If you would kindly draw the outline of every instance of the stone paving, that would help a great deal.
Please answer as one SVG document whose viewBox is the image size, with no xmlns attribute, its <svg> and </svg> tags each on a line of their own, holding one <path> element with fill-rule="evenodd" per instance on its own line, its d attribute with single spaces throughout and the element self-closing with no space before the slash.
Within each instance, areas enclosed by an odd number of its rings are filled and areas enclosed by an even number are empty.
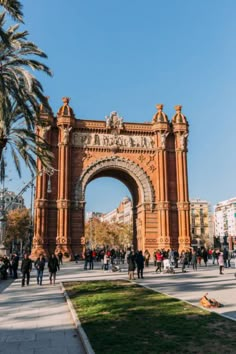
<svg viewBox="0 0 236 354">
<path fill-rule="evenodd" d="M 101 264 L 95 264 L 95 269 L 84 271 L 82 261 L 77 264 L 71 262 L 62 266 L 55 286 L 49 284 L 47 273 L 45 271 L 43 286 L 36 285 L 35 275 L 33 275 L 30 285 L 22 288 L 19 279 L 13 282 L 7 281 L 7 283 L 0 282 L 0 312 L 1 316 L 0 327 L 0 353 L 9 354 L 23 353 L 28 354 L 54 353 L 59 354 L 84 354 L 84 350 L 71 318 L 67 305 L 64 300 L 59 283 L 61 281 L 84 280 L 117 279 L 128 279 L 127 271 L 123 265 L 123 272 L 114 273 L 101 270 Z M 165 293 L 180 299 L 188 301 L 195 305 L 199 305 L 199 300 L 204 293 L 208 292 L 210 297 L 215 298 L 224 304 L 224 308 L 214 309 L 215 312 L 236 320 L 236 281 L 234 274 L 236 270 L 232 261 L 232 268 L 226 268 L 223 275 L 219 275 L 218 266 L 201 267 L 195 272 L 189 268 L 185 274 L 178 269 L 175 275 L 167 274 L 156 274 L 154 266 L 144 269 L 144 279 L 135 279 L 136 282 L 151 289 Z"/>
<path fill-rule="evenodd" d="M 1 316 L 0 327 L 0 353 L 9 354 L 23 353 L 26 354 L 43 354 L 47 353 L 54 354 L 84 354 L 84 350 L 74 326 L 66 303 L 62 294 L 59 283 L 54 286 L 49 284 L 48 278 L 45 273 L 45 281 L 43 286 L 38 286 L 34 275 L 29 286 L 21 287 L 20 280 L 16 280 L 0 294 L 0 312 Z"/>
</svg>

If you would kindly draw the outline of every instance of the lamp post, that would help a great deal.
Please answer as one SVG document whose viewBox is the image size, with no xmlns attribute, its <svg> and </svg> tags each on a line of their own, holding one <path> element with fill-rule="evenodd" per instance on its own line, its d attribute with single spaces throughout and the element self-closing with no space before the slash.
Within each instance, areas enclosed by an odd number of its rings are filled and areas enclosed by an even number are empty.
<svg viewBox="0 0 236 354">
<path fill-rule="evenodd" d="M 1 190 L 0 203 L 0 255 L 6 254 L 5 253 L 6 251 L 3 243 L 4 241 L 5 231 L 6 227 L 6 223 L 5 206 L 5 189 L 4 186 L 2 192 Z"/>
</svg>

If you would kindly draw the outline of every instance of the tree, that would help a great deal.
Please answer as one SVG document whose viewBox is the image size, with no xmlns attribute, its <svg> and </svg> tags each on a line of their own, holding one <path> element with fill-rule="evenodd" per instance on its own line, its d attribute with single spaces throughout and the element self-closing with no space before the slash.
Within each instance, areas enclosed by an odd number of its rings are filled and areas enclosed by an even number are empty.
<svg viewBox="0 0 236 354">
<path fill-rule="evenodd" d="M 10 248 L 13 241 L 14 242 L 15 241 L 25 243 L 28 239 L 28 233 L 31 222 L 30 217 L 30 210 L 25 208 L 21 209 L 17 209 L 9 211 L 7 215 L 6 228 L 4 244 L 6 248 Z"/>
<path fill-rule="evenodd" d="M 50 160 L 51 160 L 53 156 L 49 149 L 49 147 L 47 143 L 35 134 L 34 130 L 24 128 L 24 114 L 21 107 L 15 103 L 16 104 L 10 105 L 9 103 L 9 108 L 6 112 L 4 122 L 4 129 L 5 133 L 8 138 L 7 142 L 17 171 L 19 176 L 21 177 L 21 166 L 20 161 L 23 160 L 26 166 L 30 169 L 31 173 L 35 170 L 36 164 L 35 157 L 38 157 L 41 161 L 43 166 L 47 168 L 50 164 Z M 0 180 L 3 181 L 5 176 L 5 168 L 6 164 L 5 159 L 5 154 L 2 154 L 0 169 Z M 0 124 L 0 134 L 2 129 Z M 1 136 L 0 139 L 1 142 Z"/>
<path fill-rule="evenodd" d="M 133 240 L 133 232 L 131 224 L 125 224 L 114 222 L 115 223 L 102 222 L 97 218 L 92 218 L 85 223 L 85 241 L 89 243 L 91 248 L 95 248 L 97 246 L 101 246 L 99 247 L 106 246 L 113 247 L 124 248 L 131 244 Z"/>
<path fill-rule="evenodd" d="M 25 130 L 21 140 L 18 139 L 18 143 L 16 147 L 19 151 L 23 146 L 25 157 L 29 158 L 26 153 L 29 141 L 35 144 L 35 152 L 40 151 L 37 156 L 41 158 L 43 149 L 41 140 L 36 138 L 34 131 L 36 123 L 40 125 L 40 121 L 38 111 L 40 102 L 48 109 L 50 109 L 46 98 L 44 95 L 42 86 L 32 73 L 32 70 L 41 71 L 51 76 L 51 71 L 47 66 L 36 59 L 38 57 L 43 58 L 47 58 L 46 54 L 41 50 L 32 42 L 27 40 L 28 35 L 27 31 L 19 32 L 19 24 L 12 25 L 6 30 L 4 29 L 6 12 L 0 15 L 0 24 L 1 32 L 6 40 L 0 39 L 0 158 L 1 160 L 3 150 L 9 142 L 13 140 L 11 136 L 12 132 L 16 133 L 15 126 L 11 127 L 16 123 L 16 118 L 12 119 L 12 112 L 17 111 L 17 116 L 21 115 L 21 129 Z M 0 4 L 6 7 L 10 2 L 13 6 L 14 1 L 8 2 L 3 0 Z M 17 169 L 19 173 L 19 164 L 17 159 L 14 159 Z M 44 165 L 46 160 L 42 161 Z"/>
</svg>

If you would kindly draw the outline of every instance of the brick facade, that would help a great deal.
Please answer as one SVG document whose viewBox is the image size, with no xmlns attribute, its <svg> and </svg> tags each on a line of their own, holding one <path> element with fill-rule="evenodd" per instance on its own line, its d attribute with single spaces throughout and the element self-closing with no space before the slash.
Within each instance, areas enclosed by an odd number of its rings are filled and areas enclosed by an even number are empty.
<svg viewBox="0 0 236 354">
<path fill-rule="evenodd" d="M 166 248 L 185 249 L 190 246 L 189 205 L 187 170 L 187 147 L 188 125 L 186 118 L 181 112 L 181 106 L 175 106 L 176 112 L 170 123 L 161 105 L 157 105 L 157 112 L 150 123 L 127 123 L 114 111 L 103 121 L 76 119 L 72 109 L 69 105 L 69 98 L 64 98 L 64 104 L 59 110 L 55 119 L 51 112 L 46 112 L 41 106 L 41 120 L 45 123 L 38 127 L 38 134 L 48 141 L 54 156 L 53 168 L 55 169 L 53 175 L 49 177 L 46 173 L 40 173 L 37 178 L 36 187 L 35 210 L 35 228 L 32 252 L 32 256 L 36 257 L 41 253 L 47 254 L 53 252 L 67 253 L 71 256 L 82 251 L 82 240 L 84 235 L 85 189 L 89 182 L 99 177 L 113 177 L 124 183 L 130 190 L 133 200 L 134 246 L 139 249 L 152 251 L 158 248 Z M 52 190 L 49 194 L 47 189 L 49 178 L 51 182 Z M 42 170 L 40 160 L 37 169 Z"/>
</svg>

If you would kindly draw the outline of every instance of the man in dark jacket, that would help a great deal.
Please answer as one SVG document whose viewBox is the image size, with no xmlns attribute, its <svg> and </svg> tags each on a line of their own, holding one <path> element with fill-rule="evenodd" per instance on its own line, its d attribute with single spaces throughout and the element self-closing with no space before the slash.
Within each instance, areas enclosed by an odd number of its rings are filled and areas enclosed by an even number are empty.
<svg viewBox="0 0 236 354">
<path fill-rule="evenodd" d="M 25 284 L 25 277 L 27 277 L 27 285 L 29 285 L 30 277 L 30 273 L 32 269 L 32 262 L 28 255 L 29 254 L 25 254 L 23 259 L 22 262 L 21 266 L 22 278 L 22 288 Z"/>
<path fill-rule="evenodd" d="M 52 284 L 52 280 L 53 278 L 53 283 L 55 286 L 56 274 L 58 269 L 59 271 L 59 263 L 57 257 L 54 255 L 56 254 L 52 254 L 50 258 L 49 257 L 48 265 L 48 269 L 50 274 L 49 278 L 50 280 L 50 284 Z"/>
<path fill-rule="evenodd" d="M 17 279 L 18 276 L 17 273 L 19 261 L 19 256 L 16 254 L 15 254 L 12 259 L 12 264 L 13 278 L 16 279 Z"/>
<path fill-rule="evenodd" d="M 143 274 L 144 264 L 145 259 L 142 253 L 142 251 L 139 251 L 136 257 L 137 270 L 138 278 L 143 278 Z"/>
<path fill-rule="evenodd" d="M 37 284 L 42 285 L 43 274 L 45 265 L 45 260 L 43 256 L 44 255 L 40 255 L 40 257 L 36 260 L 35 265 L 37 272 Z"/>
</svg>

